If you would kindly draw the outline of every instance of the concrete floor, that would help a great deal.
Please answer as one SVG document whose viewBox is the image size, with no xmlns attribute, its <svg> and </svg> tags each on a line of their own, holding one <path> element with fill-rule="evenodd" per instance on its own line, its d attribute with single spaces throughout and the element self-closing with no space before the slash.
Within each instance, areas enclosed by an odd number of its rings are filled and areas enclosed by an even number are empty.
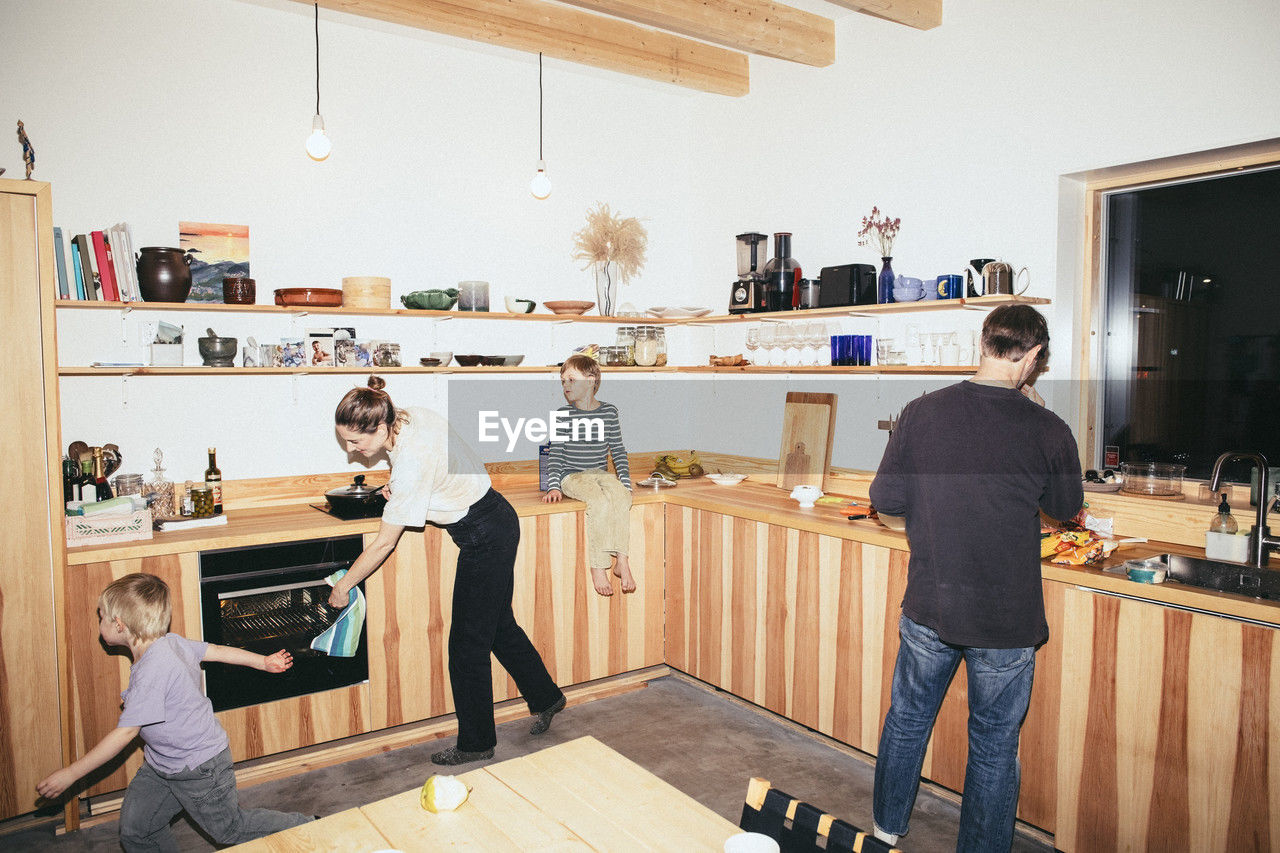
<svg viewBox="0 0 1280 853">
<path fill-rule="evenodd" d="M 497 762 L 589 734 L 737 824 L 749 777 L 762 776 L 779 788 L 862 827 L 871 826 L 872 765 L 859 757 L 759 710 L 679 676 L 668 676 L 651 681 L 647 688 L 574 706 L 557 716 L 551 731 L 539 737 L 530 736 L 527 718 L 498 726 Z M 328 815 L 419 786 L 434 770 L 428 755 L 453 740 L 446 738 L 244 789 L 240 797 L 243 805 Z M 899 844 L 906 851 L 952 851 L 955 847 L 960 807 L 922 788 L 908 833 Z M 119 851 L 115 820 L 57 838 L 50 827 L 0 836 L 1 851 Z M 183 852 L 215 849 L 182 817 L 173 829 Z M 1047 851 L 1053 848 L 1020 832 L 1015 838 L 1014 851 Z M 460 773 L 481 766 L 474 763 L 457 768 Z"/>
</svg>

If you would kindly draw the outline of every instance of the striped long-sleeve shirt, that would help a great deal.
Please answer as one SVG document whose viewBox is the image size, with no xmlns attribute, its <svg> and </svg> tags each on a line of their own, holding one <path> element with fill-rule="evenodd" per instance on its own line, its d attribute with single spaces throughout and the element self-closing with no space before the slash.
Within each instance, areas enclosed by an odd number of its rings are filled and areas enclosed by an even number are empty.
<svg viewBox="0 0 1280 853">
<path fill-rule="evenodd" d="M 602 402 L 595 410 L 583 410 L 567 404 L 557 411 L 564 413 L 558 432 L 568 437 L 568 441 L 552 441 L 548 466 L 548 490 L 560 488 L 563 477 L 576 472 L 588 470 L 608 470 L 607 457 L 611 457 L 619 479 L 629 490 L 631 486 L 627 453 L 622 441 L 618 410 L 614 405 Z"/>
</svg>

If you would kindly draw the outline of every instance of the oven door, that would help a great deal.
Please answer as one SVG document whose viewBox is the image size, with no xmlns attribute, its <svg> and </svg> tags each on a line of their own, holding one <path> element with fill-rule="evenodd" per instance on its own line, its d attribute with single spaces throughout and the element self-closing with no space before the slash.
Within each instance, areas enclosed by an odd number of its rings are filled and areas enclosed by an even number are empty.
<svg viewBox="0 0 1280 853">
<path fill-rule="evenodd" d="M 341 611 L 326 605 L 331 589 L 324 579 L 335 571 L 349 566 L 361 547 L 360 537 L 347 537 L 356 541 L 326 540 L 279 546 L 206 552 L 201 555 L 201 590 L 204 639 L 211 643 L 242 648 L 267 656 L 285 648 L 294 657 L 294 667 L 278 675 L 246 667 L 217 663 L 204 664 L 206 690 L 216 712 L 362 683 L 368 679 L 367 638 L 363 627 L 356 655 L 350 658 L 333 657 L 311 649 L 310 642 L 331 625 Z"/>
</svg>

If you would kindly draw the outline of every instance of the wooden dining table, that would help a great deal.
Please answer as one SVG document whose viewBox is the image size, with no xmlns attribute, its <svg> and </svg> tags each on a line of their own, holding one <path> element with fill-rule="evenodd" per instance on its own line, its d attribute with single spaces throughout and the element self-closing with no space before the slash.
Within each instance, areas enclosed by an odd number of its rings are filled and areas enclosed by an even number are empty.
<svg viewBox="0 0 1280 853">
<path fill-rule="evenodd" d="M 722 851 L 725 840 L 740 831 L 737 826 L 589 735 L 457 776 L 471 790 L 467 801 L 454 812 L 432 813 L 420 806 L 418 788 L 232 848 L 247 853 L 304 853 L 308 851 L 435 851 L 446 849 L 494 851 Z"/>
</svg>

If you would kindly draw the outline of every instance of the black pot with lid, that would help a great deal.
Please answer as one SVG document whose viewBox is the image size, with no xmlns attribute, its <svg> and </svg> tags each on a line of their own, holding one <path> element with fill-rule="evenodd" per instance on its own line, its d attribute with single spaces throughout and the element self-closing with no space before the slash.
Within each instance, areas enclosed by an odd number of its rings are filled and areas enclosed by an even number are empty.
<svg viewBox="0 0 1280 853">
<path fill-rule="evenodd" d="M 386 504 L 386 500 L 380 488 L 371 487 L 365 484 L 365 474 L 355 475 L 352 484 L 327 491 L 325 495 L 332 513 L 340 518 L 349 519 L 380 517 Z"/>
</svg>

